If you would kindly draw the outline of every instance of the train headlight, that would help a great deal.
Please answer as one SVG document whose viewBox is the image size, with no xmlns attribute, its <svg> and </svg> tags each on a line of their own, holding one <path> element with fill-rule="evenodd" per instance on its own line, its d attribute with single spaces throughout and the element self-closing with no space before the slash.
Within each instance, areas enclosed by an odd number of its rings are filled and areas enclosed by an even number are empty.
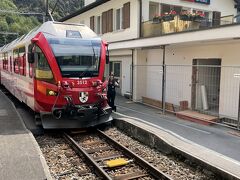
<svg viewBox="0 0 240 180">
<path fill-rule="evenodd" d="M 57 96 L 58 93 L 52 90 L 47 89 L 47 93 L 46 91 L 47 96 Z"/>
<path fill-rule="evenodd" d="M 102 82 L 98 80 L 96 81 L 92 81 L 92 85 L 95 87 L 103 84 L 102 83 Z"/>
<path fill-rule="evenodd" d="M 98 87 L 98 81 L 92 81 L 92 86 L 96 87 L 97 85 Z"/>
</svg>

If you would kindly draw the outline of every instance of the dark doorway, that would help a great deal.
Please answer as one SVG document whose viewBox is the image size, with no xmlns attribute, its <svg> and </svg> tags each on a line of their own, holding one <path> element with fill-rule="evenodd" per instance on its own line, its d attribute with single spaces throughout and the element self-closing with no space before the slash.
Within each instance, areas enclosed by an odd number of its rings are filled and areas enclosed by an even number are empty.
<svg viewBox="0 0 240 180">
<path fill-rule="evenodd" d="M 221 59 L 194 59 L 193 61 L 192 74 L 192 104 L 191 102 L 192 109 L 202 112 L 206 113 L 207 114 L 218 115 L 219 111 L 219 99 L 220 89 L 221 67 Z"/>
</svg>

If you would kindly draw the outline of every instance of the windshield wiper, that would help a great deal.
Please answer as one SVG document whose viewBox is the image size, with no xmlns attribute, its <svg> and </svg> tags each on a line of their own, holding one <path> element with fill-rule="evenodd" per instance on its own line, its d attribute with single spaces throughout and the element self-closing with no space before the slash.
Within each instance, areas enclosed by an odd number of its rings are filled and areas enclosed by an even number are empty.
<svg viewBox="0 0 240 180">
<path fill-rule="evenodd" d="M 92 41 L 91 40 L 91 44 L 94 56 L 94 60 L 96 60 L 96 58 L 95 49 L 94 49 Z"/>
</svg>

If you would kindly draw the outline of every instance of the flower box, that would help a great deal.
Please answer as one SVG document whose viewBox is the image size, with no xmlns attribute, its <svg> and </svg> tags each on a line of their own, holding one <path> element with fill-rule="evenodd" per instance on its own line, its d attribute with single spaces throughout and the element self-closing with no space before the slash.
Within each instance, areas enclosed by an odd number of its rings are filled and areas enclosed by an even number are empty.
<svg viewBox="0 0 240 180">
<path fill-rule="evenodd" d="M 172 15 L 164 15 L 166 16 L 162 16 L 163 21 L 166 21 L 164 22 L 169 21 L 170 21 L 174 20 L 174 16 Z"/>
<path fill-rule="evenodd" d="M 179 15 L 180 20 L 185 21 L 189 21 L 190 19 L 188 15 L 184 14 L 183 15 Z"/>
</svg>

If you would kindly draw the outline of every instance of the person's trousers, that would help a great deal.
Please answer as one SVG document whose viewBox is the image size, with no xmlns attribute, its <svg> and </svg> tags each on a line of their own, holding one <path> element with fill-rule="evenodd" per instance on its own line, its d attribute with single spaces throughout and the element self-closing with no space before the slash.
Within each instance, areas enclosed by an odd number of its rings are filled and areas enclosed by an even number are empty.
<svg viewBox="0 0 240 180">
<path fill-rule="evenodd" d="M 115 97 L 116 93 L 113 91 L 107 93 L 108 103 L 111 108 L 112 106 L 112 109 L 115 109 L 115 103 L 114 105 Z"/>
</svg>

